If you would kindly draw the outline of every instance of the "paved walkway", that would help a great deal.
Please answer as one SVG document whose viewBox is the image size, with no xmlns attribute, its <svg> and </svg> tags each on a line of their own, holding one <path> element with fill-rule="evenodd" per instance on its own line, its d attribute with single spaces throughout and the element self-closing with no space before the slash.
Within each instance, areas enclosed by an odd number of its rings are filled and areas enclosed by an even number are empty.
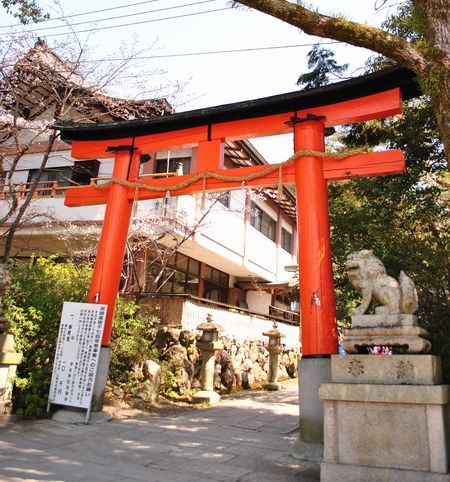
<svg viewBox="0 0 450 482">
<path fill-rule="evenodd" d="M 286 388 L 278 392 L 249 394 L 224 398 L 216 407 L 191 410 L 181 409 L 174 414 L 139 417 L 91 425 L 69 425 L 47 420 L 9 423 L 0 427 L 0 480 L 9 482 L 18 481 L 33 481 L 134 482 L 138 481 L 187 482 L 241 481 L 250 482 L 319 481 L 319 469 L 317 464 L 298 461 L 291 455 L 298 437 L 298 403 L 296 383 L 289 382 Z"/>
</svg>

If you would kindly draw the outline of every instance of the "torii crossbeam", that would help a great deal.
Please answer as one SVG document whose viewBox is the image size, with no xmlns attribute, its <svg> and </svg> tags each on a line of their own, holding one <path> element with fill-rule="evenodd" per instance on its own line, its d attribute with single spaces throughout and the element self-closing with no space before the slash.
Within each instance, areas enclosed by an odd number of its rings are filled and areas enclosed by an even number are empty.
<svg viewBox="0 0 450 482">
<path fill-rule="evenodd" d="M 302 310 L 302 357 L 321 357 L 337 353 L 336 315 L 331 260 L 328 209 L 327 181 L 359 176 L 393 175 L 404 172 L 405 166 L 402 153 L 398 150 L 360 154 L 339 160 L 317 154 L 324 151 L 325 128 L 400 114 L 402 97 L 416 96 L 417 87 L 409 71 L 396 68 L 317 89 L 156 118 L 95 125 L 91 124 L 61 123 L 53 127 L 61 130 L 61 137 L 72 143 L 72 156 L 77 159 L 110 158 L 113 151 L 115 158 L 112 184 L 102 188 L 92 186 L 69 189 L 66 195 L 66 206 L 107 205 L 88 301 L 109 304 L 108 317 L 102 344 L 108 346 L 133 201 L 136 197 L 136 182 L 139 200 L 163 197 L 169 189 L 172 196 L 204 191 L 223 191 L 241 188 L 243 177 L 247 187 L 263 187 L 276 186 L 281 178 L 283 185 L 292 184 L 296 187 L 299 240 L 300 303 Z M 221 164 L 221 147 L 225 141 L 274 135 L 293 131 L 295 152 L 301 151 L 305 154 L 290 163 L 267 172 L 267 165 L 223 170 Z M 196 172 L 180 177 L 137 181 L 141 153 L 198 146 Z"/>
</svg>

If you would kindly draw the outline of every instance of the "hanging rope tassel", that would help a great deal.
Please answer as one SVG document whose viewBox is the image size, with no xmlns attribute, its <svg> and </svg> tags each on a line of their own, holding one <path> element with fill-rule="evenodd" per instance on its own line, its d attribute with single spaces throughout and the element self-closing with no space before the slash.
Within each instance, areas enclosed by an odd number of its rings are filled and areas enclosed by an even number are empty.
<svg viewBox="0 0 450 482">
<path fill-rule="evenodd" d="M 280 201 L 284 199 L 283 187 L 282 176 L 282 166 L 280 163 L 278 171 L 278 179 L 277 196 L 277 200 Z"/>
<path fill-rule="evenodd" d="M 136 186 L 135 190 L 132 208 L 132 218 L 137 218 L 138 204 L 139 188 L 137 187 Z"/>
<path fill-rule="evenodd" d="M 205 209 L 206 195 L 206 176 L 203 176 L 202 189 L 201 206 L 201 210 L 203 210 Z"/>
</svg>

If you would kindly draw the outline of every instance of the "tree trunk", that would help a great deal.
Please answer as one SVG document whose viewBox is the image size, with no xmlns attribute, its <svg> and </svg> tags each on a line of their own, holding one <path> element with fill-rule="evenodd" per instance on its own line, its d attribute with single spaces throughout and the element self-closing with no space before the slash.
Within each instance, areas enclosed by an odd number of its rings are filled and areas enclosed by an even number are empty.
<svg viewBox="0 0 450 482">
<path fill-rule="evenodd" d="M 425 33 L 428 44 L 434 48 L 433 55 L 433 65 L 426 74 L 423 82 L 425 93 L 429 95 L 432 101 L 436 115 L 447 159 L 450 164 L 450 4 L 448 0 L 414 0 L 413 5 L 420 13 L 425 26 Z"/>
<path fill-rule="evenodd" d="M 46 151 L 43 158 L 38 172 L 35 179 L 34 183 L 31 187 L 25 200 L 18 211 L 9 228 L 6 238 L 3 258 L 2 262 L 6 264 L 10 258 L 13 240 L 16 232 L 29 205 L 32 199 L 45 168 L 48 159 L 56 139 L 59 134 L 55 131 L 53 131 L 49 138 Z"/>
<path fill-rule="evenodd" d="M 440 133 L 448 162 L 450 162 L 450 5 L 448 0 L 413 0 L 414 6 L 421 14 L 426 28 L 426 45 L 414 44 L 381 29 L 345 20 L 344 18 L 323 15 L 296 4 L 291 3 L 285 0 L 237 0 L 233 4 L 242 4 L 268 14 L 299 28 L 308 34 L 324 38 L 328 38 L 371 50 L 392 59 L 416 73 L 425 94 L 430 96 L 437 116 Z"/>
</svg>

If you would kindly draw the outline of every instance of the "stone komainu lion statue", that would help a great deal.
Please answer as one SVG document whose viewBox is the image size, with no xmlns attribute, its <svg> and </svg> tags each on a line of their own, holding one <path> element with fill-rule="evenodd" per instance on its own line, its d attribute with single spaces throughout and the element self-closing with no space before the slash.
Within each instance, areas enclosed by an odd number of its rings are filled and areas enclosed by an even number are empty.
<svg viewBox="0 0 450 482">
<path fill-rule="evenodd" d="M 400 272 L 399 281 L 387 275 L 385 268 L 380 259 L 373 255 L 372 250 L 362 250 L 350 254 L 347 259 L 346 265 L 349 270 L 349 280 L 357 291 L 361 292 L 362 296 L 361 304 L 353 310 L 353 315 L 362 315 L 367 311 L 373 298 L 379 301 L 382 306 L 378 306 L 375 310 L 377 314 L 396 314 L 405 313 L 412 314 L 418 309 L 418 298 L 416 289 L 413 281 L 402 271 Z"/>
</svg>

